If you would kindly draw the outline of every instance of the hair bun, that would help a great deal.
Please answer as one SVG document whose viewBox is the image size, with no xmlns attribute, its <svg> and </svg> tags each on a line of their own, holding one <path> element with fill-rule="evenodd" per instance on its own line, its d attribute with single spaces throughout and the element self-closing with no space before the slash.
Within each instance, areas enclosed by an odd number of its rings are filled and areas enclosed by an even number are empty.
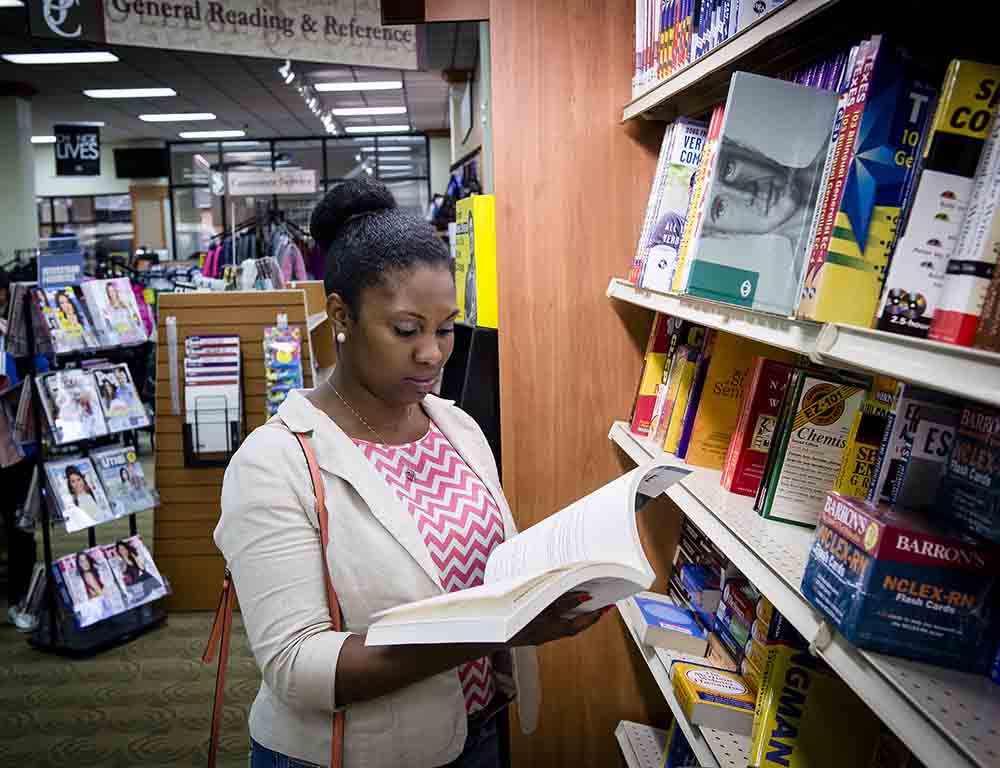
<svg viewBox="0 0 1000 768">
<path fill-rule="evenodd" d="M 310 231 L 313 238 L 322 246 L 328 247 L 348 222 L 364 215 L 397 208 L 396 201 L 389 189 L 380 181 L 366 177 L 361 179 L 351 179 L 338 184 L 326 195 L 313 211 L 310 222 Z"/>
</svg>

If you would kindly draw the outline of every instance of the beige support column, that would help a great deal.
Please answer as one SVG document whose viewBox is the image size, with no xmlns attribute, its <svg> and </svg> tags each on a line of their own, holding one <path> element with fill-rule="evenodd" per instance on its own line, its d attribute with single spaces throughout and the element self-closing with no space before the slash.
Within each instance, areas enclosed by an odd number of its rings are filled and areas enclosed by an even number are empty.
<svg viewBox="0 0 1000 768">
<path fill-rule="evenodd" d="M 0 186 L 0 260 L 7 261 L 16 249 L 37 247 L 39 236 L 35 195 L 34 152 L 31 142 L 32 122 L 30 98 L 33 92 L 30 87 L 16 83 L 0 83 L 0 167 L 3 171 L 3 182 Z"/>
</svg>

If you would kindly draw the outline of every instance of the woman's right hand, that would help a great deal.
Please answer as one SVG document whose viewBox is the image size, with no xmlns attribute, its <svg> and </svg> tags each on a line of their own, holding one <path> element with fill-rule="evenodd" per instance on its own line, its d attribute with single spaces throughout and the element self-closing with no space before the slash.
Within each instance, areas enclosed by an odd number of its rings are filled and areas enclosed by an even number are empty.
<svg viewBox="0 0 1000 768">
<path fill-rule="evenodd" d="M 608 606 L 599 610 L 571 616 L 566 614 L 592 598 L 586 592 L 569 592 L 555 601 L 512 638 L 508 643 L 509 647 L 537 646 L 556 640 L 577 635 L 592 626 L 614 606 Z"/>
</svg>

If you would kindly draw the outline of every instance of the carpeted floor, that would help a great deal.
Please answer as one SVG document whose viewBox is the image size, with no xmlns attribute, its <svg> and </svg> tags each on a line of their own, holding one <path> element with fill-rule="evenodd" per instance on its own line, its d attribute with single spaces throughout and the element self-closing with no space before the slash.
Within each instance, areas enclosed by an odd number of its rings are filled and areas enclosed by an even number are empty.
<svg viewBox="0 0 1000 768">
<path fill-rule="evenodd" d="M 125 645 L 85 660 L 72 660 L 35 651 L 10 625 L 0 625 L 0 768 L 155 768 L 171 766 L 205 766 L 216 667 L 201 665 L 200 658 L 213 618 L 210 613 L 177 613 L 169 615 L 166 625 Z M 234 617 L 219 768 L 246 768 L 248 750 L 246 723 L 249 707 L 259 685 L 259 676 L 238 615 Z"/>
</svg>

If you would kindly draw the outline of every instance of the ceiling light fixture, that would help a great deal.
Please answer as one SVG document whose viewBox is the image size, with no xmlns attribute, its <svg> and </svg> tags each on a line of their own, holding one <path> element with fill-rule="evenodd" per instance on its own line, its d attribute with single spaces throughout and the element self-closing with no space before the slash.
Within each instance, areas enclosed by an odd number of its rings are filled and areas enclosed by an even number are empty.
<svg viewBox="0 0 1000 768">
<path fill-rule="evenodd" d="M 209 121 L 217 119 L 216 115 L 208 112 L 202 113 L 181 113 L 139 114 L 138 119 L 145 122 L 178 122 L 201 121 Z"/>
<path fill-rule="evenodd" d="M 333 115 L 343 117 L 352 116 L 391 115 L 397 115 L 404 114 L 408 111 L 405 106 L 390 106 L 388 107 L 368 107 L 346 108 L 335 108 L 331 110 Z"/>
<path fill-rule="evenodd" d="M 401 124 L 397 125 L 354 126 L 345 127 L 345 131 L 350 134 L 366 134 L 387 133 L 410 132 L 410 126 L 406 124 Z"/>
<path fill-rule="evenodd" d="M 384 164 L 380 163 L 378 168 L 385 170 L 408 170 L 413 168 L 413 164 Z"/>
<path fill-rule="evenodd" d="M 377 148 L 374 146 L 367 146 L 362 148 L 361 152 L 373 153 L 377 151 L 379 154 L 386 153 L 398 153 L 403 152 L 407 153 L 412 152 L 412 147 L 408 146 L 380 146 Z"/>
<path fill-rule="evenodd" d="M 380 81 L 362 82 L 346 81 L 344 82 L 332 82 L 318 83 L 314 84 L 315 89 L 320 92 L 344 92 L 365 91 L 388 90 L 398 90 L 402 89 L 402 81 Z"/>
<path fill-rule="evenodd" d="M 108 52 L 92 51 L 94 52 L 60 52 L 38 53 L 21 53 L 3 54 L 0 58 L 14 64 L 28 65 L 49 64 L 77 64 L 110 63 L 119 61 L 118 57 L 112 53 Z M 1 2 L 0 7 L 6 7 Z"/>
<path fill-rule="evenodd" d="M 0 0 L 0 9 L 7 8 L 22 7 L 24 3 L 20 0 Z"/>
<path fill-rule="evenodd" d="M 31 144 L 52 144 L 56 142 L 56 137 L 53 135 L 41 135 L 37 136 L 31 136 Z"/>
<path fill-rule="evenodd" d="M 243 130 L 217 130 L 215 131 L 183 131 L 178 134 L 182 139 L 210 139 L 239 138 L 245 136 L 246 132 Z"/>
<path fill-rule="evenodd" d="M 104 89 L 96 89 L 84 90 L 83 94 L 91 98 L 103 99 L 126 98 L 147 98 L 170 97 L 177 95 L 175 90 L 165 87 L 149 87 L 144 88 Z"/>
</svg>

